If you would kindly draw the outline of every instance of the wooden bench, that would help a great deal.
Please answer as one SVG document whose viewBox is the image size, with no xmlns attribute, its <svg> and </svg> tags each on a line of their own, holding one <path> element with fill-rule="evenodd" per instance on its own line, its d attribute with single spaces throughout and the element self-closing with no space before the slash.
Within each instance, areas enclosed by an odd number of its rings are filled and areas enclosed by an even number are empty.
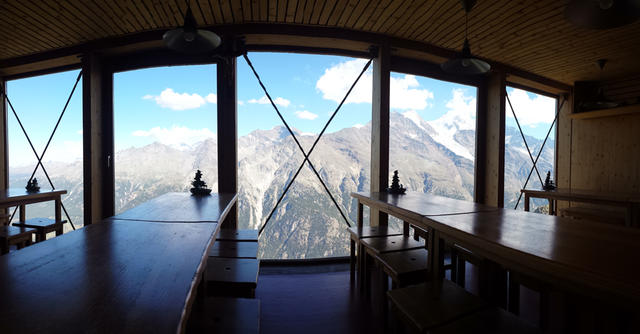
<svg viewBox="0 0 640 334">
<path fill-rule="evenodd" d="M 466 334 L 484 333 L 501 334 L 540 334 L 543 332 L 523 320 L 499 308 L 491 308 L 477 312 L 454 321 L 450 323 L 433 329 L 427 332 L 430 334 Z"/>
<path fill-rule="evenodd" d="M 45 218 L 32 218 L 22 222 L 13 223 L 13 226 L 21 227 L 25 227 L 32 228 L 36 230 L 36 242 L 38 242 L 46 240 L 46 234 L 51 232 L 55 232 L 57 237 L 58 236 L 63 234 L 63 224 L 67 222 L 64 220 L 57 222 L 53 219 Z"/>
<path fill-rule="evenodd" d="M 376 262 L 379 264 L 384 273 L 391 278 L 394 288 L 407 286 L 407 285 L 420 283 L 426 281 L 428 273 L 427 263 L 428 261 L 428 251 L 424 248 L 411 250 L 387 253 L 381 254 L 375 257 Z M 386 287 L 386 278 L 383 283 L 383 286 Z"/>
<path fill-rule="evenodd" d="M 208 257 L 207 262 L 206 269 L 204 274 L 207 294 L 213 296 L 239 297 L 254 298 L 257 285 L 259 270 L 259 260 L 255 259 L 246 259 L 224 258 Z"/>
<path fill-rule="evenodd" d="M 229 241 L 250 242 L 257 242 L 259 237 L 258 230 L 242 230 L 222 228 L 219 232 L 216 241 Z"/>
<path fill-rule="evenodd" d="M 430 333 L 431 330 L 443 325 L 472 314 L 489 307 L 481 298 L 475 296 L 448 280 L 443 280 L 439 296 L 436 296 L 431 283 L 421 284 L 388 291 L 387 295 L 391 304 L 391 308 L 393 312 L 397 317 L 411 332 L 424 333 Z"/>
<path fill-rule="evenodd" d="M 31 244 L 32 240 L 32 234 L 36 232 L 36 230 L 31 228 L 24 227 L 10 226 L 0 226 L 0 254 L 7 254 L 11 245 L 16 245 L 17 249 L 20 249 L 27 246 Z"/>
<path fill-rule="evenodd" d="M 209 257 L 232 258 L 243 258 L 256 259 L 258 252 L 258 242 L 242 241 L 243 242 L 229 241 L 216 241 L 209 251 Z"/>
<path fill-rule="evenodd" d="M 363 263 L 361 254 L 364 254 L 364 250 L 359 240 L 366 238 L 390 236 L 398 235 L 402 235 L 402 232 L 385 226 L 367 226 L 359 227 L 355 226 L 347 229 L 350 235 L 350 276 L 352 283 L 355 278 L 356 266 L 359 273 L 362 272 L 364 263 Z"/>
<path fill-rule="evenodd" d="M 625 212 L 617 210 L 595 208 L 581 207 L 568 207 L 560 210 L 560 215 L 564 217 L 568 217 L 580 220 L 584 220 L 603 223 L 624 226 L 626 219 Z"/>
<path fill-rule="evenodd" d="M 256 299 L 240 298 L 229 298 L 211 297 L 205 299 L 203 310 L 194 314 L 199 319 L 195 319 L 198 324 L 198 328 L 193 328 L 192 332 L 211 333 L 226 333 L 231 334 L 238 333 L 257 334 L 260 330 L 260 300 Z"/>
</svg>

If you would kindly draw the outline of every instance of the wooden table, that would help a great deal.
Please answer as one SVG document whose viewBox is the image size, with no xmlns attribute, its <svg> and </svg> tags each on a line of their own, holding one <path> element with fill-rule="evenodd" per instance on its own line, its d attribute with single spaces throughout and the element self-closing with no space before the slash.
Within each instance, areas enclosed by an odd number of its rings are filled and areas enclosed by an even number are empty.
<svg viewBox="0 0 640 334">
<path fill-rule="evenodd" d="M 434 216 L 474 212 L 493 211 L 498 210 L 498 208 L 467 201 L 449 198 L 426 193 L 410 192 L 403 195 L 395 195 L 384 192 L 355 192 L 350 195 L 358 200 L 358 218 L 357 222 L 359 227 L 363 225 L 362 218 L 363 205 L 376 208 L 391 215 L 409 222 L 416 222 L 421 220 L 423 216 Z"/>
<path fill-rule="evenodd" d="M 218 222 L 222 223 L 237 200 L 237 193 L 228 193 L 212 194 L 208 196 L 193 196 L 189 193 L 183 193 L 173 192 L 162 195 L 133 208 L 110 218 L 113 219 L 139 221 L 174 222 Z"/>
<path fill-rule="evenodd" d="M 591 203 L 605 205 L 617 206 L 626 208 L 626 212 L 625 225 L 637 227 L 640 226 L 640 194 L 624 193 L 611 193 L 589 190 L 567 189 L 557 189 L 548 191 L 538 190 L 522 189 L 521 191 L 524 195 L 524 211 L 530 211 L 530 198 L 544 198 L 549 200 L 550 209 L 548 214 L 553 214 L 556 203 L 559 200 Z"/>
<path fill-rule="evenodd" d="M 369 199 L 362 193 L 351 195 L 361 202 L 390 213 L 399 212 L 411 219 L 409 223 L 429 231 L 429 265 L 434 283 L 440 278 L 440 253 L 442 249 L 441 239 L 448 239 L 491 261 L 513 270 L 577 293 L 635 307 L 640 306 L 640 269 L 637 258 L 640 253 L 640 230 L 587 222 L 581 223 L 578 229 L 573 219 L 505 209 L 484 210 L 468 213 L 445 213 L 446 209 L 434 203 L 433 195 L 412 195 L 406 201 L 402 199 L 381 201 L 384 197 L 374 192 Z M 417 209 L 411 214 L 404 214 L 404 210 Z M 440 214 L 423 215 L 414 219 L 424 212 Z M 406 203 L 421 204 L 411 207 Z M 440 201 L 446 203 L 448 198 Z"/>
<path fill-rule="evenodd" d="M 18 206 L 19 208 L 19 221 L 24 222 L 26 218 L 26 210 L 25 206 L 28 204 L 50 201 L 55 201 L 55 218 L 56 222 L 62 221 L 61 202 L 61 195 L 66 194 L 67 190 L 42 190 L 36 193 L 30 193 L 22 188 L 10 188 L 8 189 L 0 190 L 0 209 Z"/>
<path fill-rule="evenodd" d="M 209 248 L 214 241 L 219 227 L 218 223 L 204 223 L 196 224 L 140 222 L 136 225 L 126 221 L 113 220 L 109 222 L 94 224 L 0 258 L 0 332 L 5 333 L 170 333 L 183 332 L 195 294 L 195 289 L 201 279 Z"/>
</svg>

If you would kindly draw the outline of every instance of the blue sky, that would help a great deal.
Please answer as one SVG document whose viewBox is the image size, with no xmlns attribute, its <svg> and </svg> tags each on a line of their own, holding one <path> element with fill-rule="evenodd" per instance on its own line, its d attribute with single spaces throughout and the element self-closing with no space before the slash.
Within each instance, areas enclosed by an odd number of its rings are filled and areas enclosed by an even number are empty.
<svg viewBox="0 0 640 334">
<path fill-rule="evenodd" d="M 214 65 L 153 68 L 119 73 L 114 75 L 114 130 L 117 150 L 159 141 L 170 144 L 183 141 L 190 144 L 216 134 L 216 70 Z M 278 53 L 250 53 L 249 56 L 278 107 L 291 126 L 302 132 L 318 133 L 361 70 L 366 60 L 333 56 L 309 55 Z M 38 152 L 42 150 L 77 76 L 78 70 L 8 82 L 8 95 L 32 138 Z M 456 108 L 455 99 L 462 99 L 468 103 L 475 98 L 476 88 L 425 78 L 392 73 L 391 109 L 396 112 L 416 114 L 426 121 L 436 120 Z M 245 61 L 241 56 L 238 60 L 238 129 L 240 137 L 256 129 L 269 129 L 282 124 L 270 104 L 266 103 L 263 92 Z M 54 139 L 50 150 L 44 160 L 73 160 L 80 158 L 82 143 L 81 99 L 82 89 L 79 85 Z M 553 117 L 554 100 L 517 90 L 509 89 L 509 94 L 526 133 L 543 138 Z M 329 132 L 366 123 L 371 119 L 370 89 L 371 73 L 370 69 L 364 76 L 329 128 Z M 13 116 L 9 114 L 10 161 L 12 166 L 28 164 L 35 165 L 35 159 Z M 507 125 L 515 126 L 509 109 L 507 109 Z"/>
</svg>

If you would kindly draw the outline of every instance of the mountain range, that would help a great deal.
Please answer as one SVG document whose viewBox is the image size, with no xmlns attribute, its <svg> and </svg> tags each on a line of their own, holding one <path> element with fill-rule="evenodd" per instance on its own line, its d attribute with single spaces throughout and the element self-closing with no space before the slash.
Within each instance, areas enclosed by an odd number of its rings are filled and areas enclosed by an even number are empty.
<svg viewBox="0 0 640 334">
<path fill-rule="evenodd" d="M 400 114 L 393 112 L 390 121 L 390 171 L 399 170 L 401 182 L 411 191 L 428 192 L 444 196 L 468 200 L 473 198 L 474 176 L 475 133 L 473 124 L 455 119 L 442 118 L 434 121 L 424 121 L 415 113 Z M 347 224 L 309 167 L 305 166 L 274 213 L 260 238 L 260 257 L 265 258 L 289 259 L 343 256 L 348 254 Z M 217 190 L 217 144 L 215 139 L 208 139 L 191 146 L 172 146 L 155 142 L 146 146 L 130 148 L 117 152 L 115 161 L 116 175 L 116 212 L 122 212 L 167 191 L 187 191 L 196 169 L 202 170 L 204 179 L 212 189 Z M 257 130 L 238 138 L 239 228 L 260 228 L 304 158 L 286 128 L 279 126 L 268 130 Z M 352 191 L 368 191 L 370 175 L 371 123 L 324 134 L 309 158 L 352 224 L 356 221 L 357 202 L 349 196 Z M 524 143 L 517 129 L 507 127 L 505 142 L 505 207 L 513 207 L 531 165 Z M 82 163 L 46 163 L 47 170 L 57 188 L 69 190 L 63 202 L 76 226 L 82 225 Z M 554 142 L 548 141 L 538 163 L 542 175 L 553 166 Z M 31 168 L 15 168 L 10 171 L 11 186 L 22 187 L 31 172 Z M 51 204 L 30 205 L 27 211 L 28 217 L 53 215 Z M 318 136 L 294 131 L 302 146 L 308 150 Z M 535 154 L 543 142 L 539 139 L 527 136 L 527 141 Z M 529 183 L 530 187 L 539 187 L 535 172 Z M 45 178 L 38 173 L 40 184 L 46 185 Z"/>
</svg>

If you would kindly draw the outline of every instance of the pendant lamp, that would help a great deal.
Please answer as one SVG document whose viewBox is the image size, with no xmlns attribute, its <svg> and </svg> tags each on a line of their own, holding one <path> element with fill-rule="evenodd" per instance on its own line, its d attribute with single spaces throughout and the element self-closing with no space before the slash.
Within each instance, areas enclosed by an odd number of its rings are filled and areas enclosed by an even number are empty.
<svg viewBox="0 0 640 334">
<path fill-rule="evenodd" d="M 606 66 L 607 59 L 597 59 L 597 64 L 600 69 L 600 85 L 595 96 L 589 99 L 581 104 L 581 109 L 585 110 L 592 110 L 612 108 L 617 107 L 619 104 L 607 98 L 604 94 L 602 86 L 602 75 L 605 64 Z"/>
<path fill-rule="evenodd" d="M 465 11 L 465 38 L 462 50 L 457 56 L 441 64 L 441 68 L 446 72 L 454 74 L 469 75 L 483 74 L 489 71 L 491 67 L 488 63 L 480 59 L 474 57 L 471 53 L 469 42 L 467 37 L 468 35 L 468 14 L 476 3 L 476 0 L 460 0 Z"/>
<path fill-rule="evenodd" d="M 591 29 L 608 29 L 623 26 L 631 23 L 640 18 L 640 0 L 572 0 L 566 7 L 564 13 L 566 19 L 570 22 L 580 27 Z"/>
<path fill-rule="evenodd" d="M 197 25 L 189 4 L 184 19 L 184 26 L 170 30 L 164 33 L 163 40 L 168 48 L 182 53 L 195 54 L 207 53 L 217 48 L 221 43 L 221 38 L 216 34 L 210 31 L 201 29 L 197 29 Z"/>
</svg>

